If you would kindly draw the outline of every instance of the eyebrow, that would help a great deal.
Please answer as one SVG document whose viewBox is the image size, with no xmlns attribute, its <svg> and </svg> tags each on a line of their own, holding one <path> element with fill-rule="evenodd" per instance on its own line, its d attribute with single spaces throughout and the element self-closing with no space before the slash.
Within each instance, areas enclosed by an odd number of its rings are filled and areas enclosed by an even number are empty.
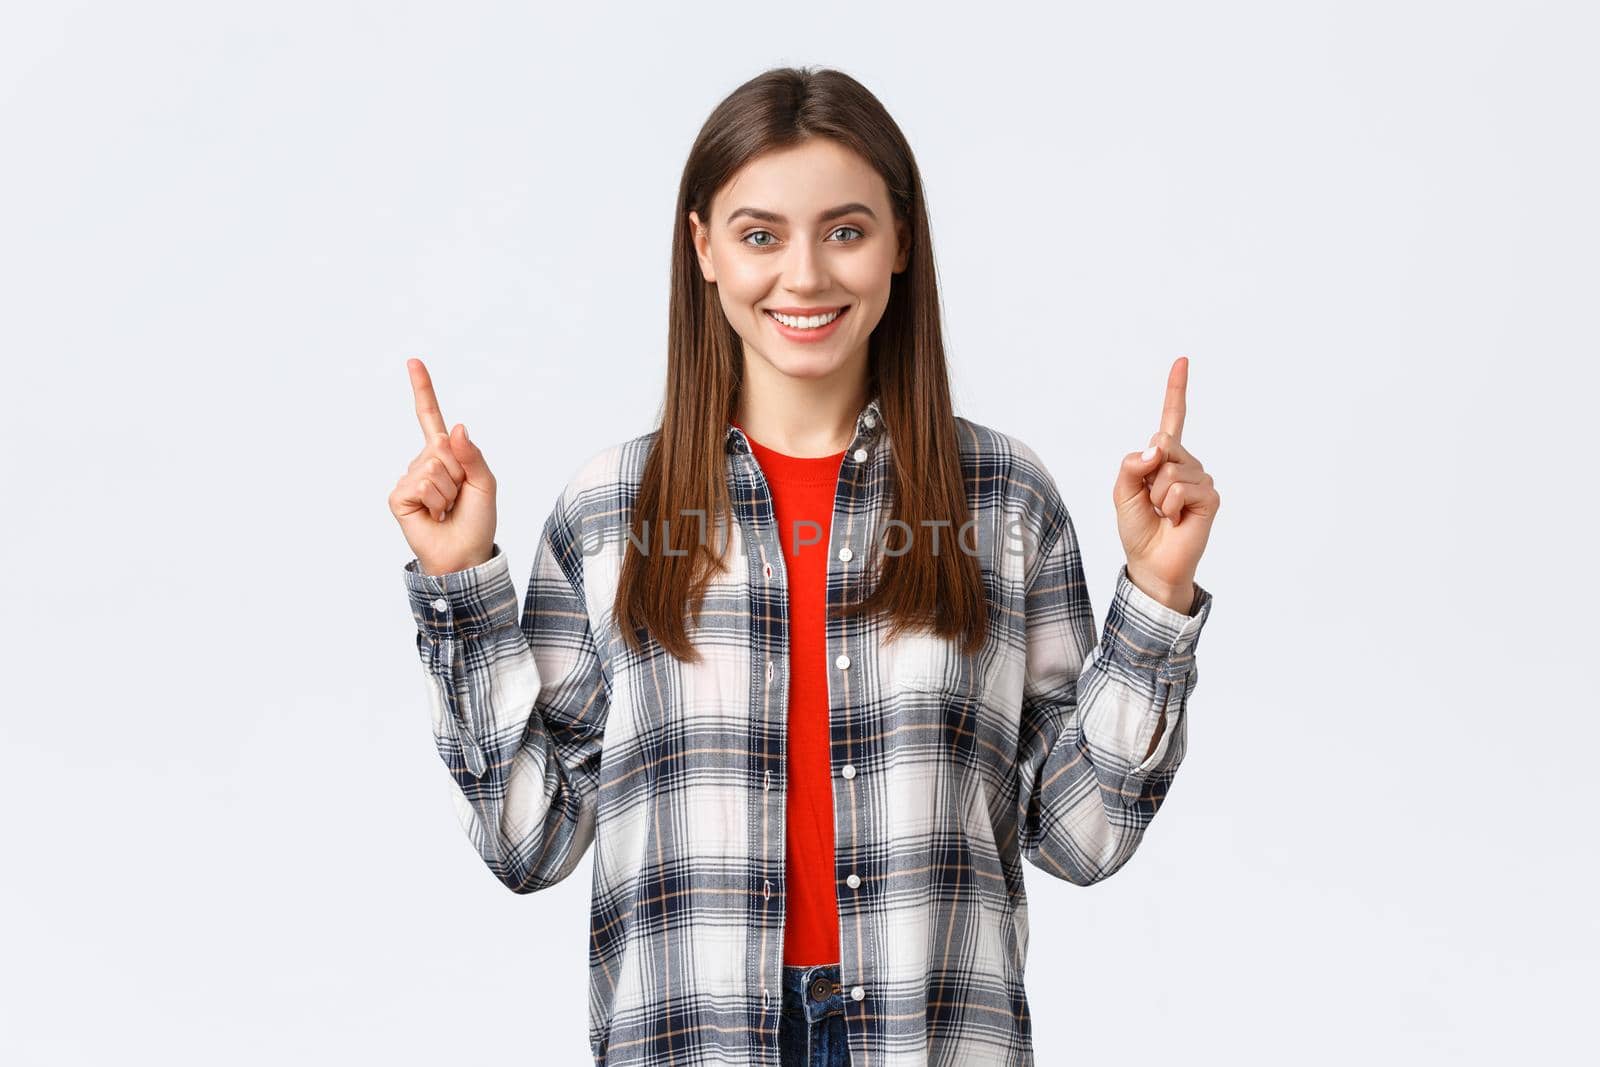
<svg viewBox="0 0 1600 1067">
<path fill-rule="evenodd" d="M 854 213 L 861 213 L 876 221 L 876 214 L 867 205 L 857 202 L 851 202 L 824 211 L 817 217 L 823 222 Z M 741 207 L 732 212 L 727 219 L 729 225 L 742 215 L 751 217 L 759 221 L 782 224 L 788 221 L 783 215 L 752 207 Z"/>
</svg>

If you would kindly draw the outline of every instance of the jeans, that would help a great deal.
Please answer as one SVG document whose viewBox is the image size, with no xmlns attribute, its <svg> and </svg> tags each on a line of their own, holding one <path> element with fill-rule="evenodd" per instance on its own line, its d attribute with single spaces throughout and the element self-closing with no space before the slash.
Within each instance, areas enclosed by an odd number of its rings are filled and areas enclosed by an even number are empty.
<svg viewBox="0 0 1600 1067">
<path fill-rule="evenodd" d="M 783 991 L 779 1027 L 780 1067 L 849 1067 L 851 1062 L 846 1035 L 844 1011 L 844 992 L 839 980 L 840 963 L 804 966 L 783 965 Z"/>
</svg>

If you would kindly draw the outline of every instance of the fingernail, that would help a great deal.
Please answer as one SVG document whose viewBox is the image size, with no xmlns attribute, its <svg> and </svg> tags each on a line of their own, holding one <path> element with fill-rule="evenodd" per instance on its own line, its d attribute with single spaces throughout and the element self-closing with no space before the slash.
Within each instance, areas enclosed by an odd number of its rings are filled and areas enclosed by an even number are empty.
<svg viewBox="0 0 1600 1067">
<path fill-rule="evenodd" d="M 462 426 L 463 434 L 463 438 L 465 442 L 471 440 L 466 427 L 464 423 Z"/>
<path fill-rule="evenodd" d="M 1152 445 L 1145 449 L 1141 455 L 1141 460 L 1148 461 L 1156 455 L 1157 450 L 1156 446 Z"/>
<path fill-rule="evenodd" d="M 445 519 L 445 513 L 442 511 L 437 514 L 437 521 L 442 523 Z"/>
</svg>

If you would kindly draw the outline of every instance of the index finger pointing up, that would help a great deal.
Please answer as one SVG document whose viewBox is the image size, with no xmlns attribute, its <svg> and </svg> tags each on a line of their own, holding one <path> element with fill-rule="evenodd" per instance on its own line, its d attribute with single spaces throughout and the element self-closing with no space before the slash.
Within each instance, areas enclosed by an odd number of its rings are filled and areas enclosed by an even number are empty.
<svg viewBox="0 0 1600 1067">
<path fill-rule="evenodd" d="M 1161 430 L 1171 435 L 1175 440 L 1180 439 L 1186 411 L 1186 392 L 1188 361 L 1187 357 L 1180 357 L 1175 360 L 1169 373 L 1161 419 Z"/>
<path fill-rule="evenodd" d="M 416 413 L 426 441 L 431 441 L 436 434 L 448 432 L 443 421 L 428 371 L 420 359 L 409 359 L 407 365 L 414 396 Z"/>
</svg>

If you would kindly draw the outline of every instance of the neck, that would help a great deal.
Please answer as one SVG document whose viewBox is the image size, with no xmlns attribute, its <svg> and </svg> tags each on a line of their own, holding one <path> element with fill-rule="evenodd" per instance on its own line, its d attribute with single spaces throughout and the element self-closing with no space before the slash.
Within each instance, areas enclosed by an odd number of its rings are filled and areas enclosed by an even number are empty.
<svg viewBox="0 0 1600 1067">
<path fill-rule="evenodd" d="M 800 378 L 780 373 L 763 360 L 747 356 L 744 375 L 737 400 L 734 421 L 750 436 L 769 448 L 793 457 L 810 458 L 833 456 L 847 447 L 855 436 L 857 416 L 870 398 L 864 359 L 854 373 L 833 375 L 823 378 Z"/>
</svg>

